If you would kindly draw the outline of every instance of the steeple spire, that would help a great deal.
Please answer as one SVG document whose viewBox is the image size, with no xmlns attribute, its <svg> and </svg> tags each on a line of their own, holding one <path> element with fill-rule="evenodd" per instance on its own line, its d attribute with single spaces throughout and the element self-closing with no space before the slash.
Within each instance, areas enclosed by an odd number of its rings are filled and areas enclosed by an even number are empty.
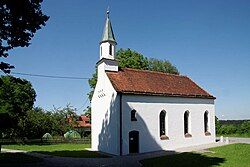
<svg viewBox="0 0 250 167">
<path fill-rule="evenodd" d="M 105 25 L 103 32 L 102 39 L 100 43 L 107 42 L 112 42 L 116 44 L 117 44 L 115 39 L 111 23 L 109 16 L 109 14 L 110 12 L 108 7 L 106 14 L 107 13 Z"/>
<path fill-rule="evenodd" d="M 116 51 L 116 47 L 117 43 L 115 39 L 111 23 L 109 16 L 110 11 L 108 7 L 106 14 L 106 20 L 103 32 L 102 39 L 100 42 L 100 59 L 104 58 L 109 59 L 110 59 L 114 60 Z"/>
</svg>

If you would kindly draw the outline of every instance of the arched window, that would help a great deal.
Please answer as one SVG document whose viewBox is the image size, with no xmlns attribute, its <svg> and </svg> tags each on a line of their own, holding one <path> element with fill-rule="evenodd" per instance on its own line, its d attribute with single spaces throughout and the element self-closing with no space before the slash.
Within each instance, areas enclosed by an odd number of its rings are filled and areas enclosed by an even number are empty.
<svg viewBox="0 0 250 167">
<path fill-rule="evenodd" d="M 137 121 L 136 116 L 136 110 L 132 110 L 131 113 L 131 121 Z"/>
<path fill-rule="evenodd" d="M 208 114 L 207 110 L 204 114 L 204 131 L 205 133 L 208 132 Z"/>
<path fill-rule="evenodd" d="M 112 55 L 112 45 L 110 43 L 109 48 L 109 55 Z"/>
<path fill-rule="evenodd" d="M 164 110 L 160 112 L 160 137 L 164 135 L 166 135 L 165 122 L 166 113 Z"/>
<path fill-rule="evenodd" d="M 212 135 L 211 134 L 209 131 L 209 112 L 207 111 L 205 111 L 204 116 L 204 132 L 206 136 Z"/>
<path fill-rule="evenodd" d="M 190 118 L 189 113 L 190 115 L 189 111 L 185 111 L 184 116 L 184 133 L 185 137 L 191 137 L 190 131 L 190 127 L 189 126 L 190 124 L 189 119 L 190 119 L 189 116 Z"/>
</svg>

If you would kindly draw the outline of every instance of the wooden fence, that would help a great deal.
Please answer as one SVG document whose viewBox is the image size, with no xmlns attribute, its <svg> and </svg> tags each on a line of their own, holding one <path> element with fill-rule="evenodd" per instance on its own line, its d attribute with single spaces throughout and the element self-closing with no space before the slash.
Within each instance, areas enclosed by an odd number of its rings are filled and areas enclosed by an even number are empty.
<svg viewBox="0 0 250 167">
<path fill-rule="evenodd" d="M 91 139 L 89 138 L 73 139 L 68 139 L 61 138 L 57 139 L 0 139 L 0 143 L 3 145 L 18 144 L 52 144 L 69 143 L 74 143 L 89 144 L 91 143 Z"/>
</svg>

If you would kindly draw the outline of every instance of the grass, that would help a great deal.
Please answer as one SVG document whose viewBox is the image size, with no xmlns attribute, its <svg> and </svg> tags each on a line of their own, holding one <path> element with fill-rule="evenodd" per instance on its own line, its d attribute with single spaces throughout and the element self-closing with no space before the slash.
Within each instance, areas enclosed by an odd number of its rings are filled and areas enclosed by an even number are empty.
<svg viewBox="0 0 250 167">
<path fill-rule="evenodd" d="M 33 163 L 42 162 L 42 159 L 35 157 L 30 156 L 25 154 L 19 153 L 0 153 L 0 162 L 1 166 L 7 165 L 11 166 L 15 165 L 19 166 L 20 164 Z"/>
<path fill-rule="evenodd" d="M 192 152 L 188 153 L 182 153 L 178 154 L 159 157 L 155 158 L 147 159 L 140 161 L 143 165 L 145 167 L 179 167 L 185 166 L 200 167 L 220 166 L 223 167 L 249 167 L 250 165 L 250 144 L 230 144 L 232 145 L 228 145 L 209 149 L 210 152 L 205 153 L 201 154 Z"/>
<path fill-rule="evenodd" d="M 90 144 L 74 144 L 70 143 L 72 144 L 61 144 L 43 145 L 4 145 L 3 148 L 10 149 L 19 150 L 23 150 L 31 152 L 35 152 L 49 155 L 63 157 L 69 157 L 88 158 L 97 158 L 104 157 L 102 158 L 109 157 L 98 152 L 85 150 L 87 149 L 85 148 L 90 148 Z"/>
</svg>

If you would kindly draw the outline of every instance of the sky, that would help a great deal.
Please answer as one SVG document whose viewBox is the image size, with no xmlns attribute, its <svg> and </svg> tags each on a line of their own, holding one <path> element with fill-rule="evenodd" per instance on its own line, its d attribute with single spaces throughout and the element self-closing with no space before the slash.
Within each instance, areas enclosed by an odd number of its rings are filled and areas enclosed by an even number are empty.
<svg viewBox="0 0 250 167">
<path fill-rule="evenodd" d="M 107 5 L 110 9 L 110 16 L 115 36 L 118 43 L 118 48 L 129 48 L 138 52 L 147 57 L 168 60 L 176 66 L 182 75 L 187 75 L 199 85 L 217 98 L 215 102 L 216 110 L 216 116 L 220 119 L 250 119 L 250 88 L 250 4 L 250 0 L 188 0 L 154 0 L 128 0 L 124 1 L 106 0 L 59 0 L 44 0 L 42 7 L 43 12 L 50 17 L 45 27 L 39 30 L 31 41 L 31 45 L 27 48 L 17 48 L 10 52 L 11 56 L 4 60 L 15 66 L 14 72 L 48 75 L 79 77 L 90 78 L 95 69 L 95 65 L 99 58 L 99 45 L 105 21 Z M 87 80 L 55 79 L 14 75 L 29 80 L 32 84 L 37 94 L 35 105 L 48 110 L 58 107 L 64 107 L 69 103 L 77 109 L 80 115 L 89 104 L 87 94 L 90 90 Z"/>
</svg>

